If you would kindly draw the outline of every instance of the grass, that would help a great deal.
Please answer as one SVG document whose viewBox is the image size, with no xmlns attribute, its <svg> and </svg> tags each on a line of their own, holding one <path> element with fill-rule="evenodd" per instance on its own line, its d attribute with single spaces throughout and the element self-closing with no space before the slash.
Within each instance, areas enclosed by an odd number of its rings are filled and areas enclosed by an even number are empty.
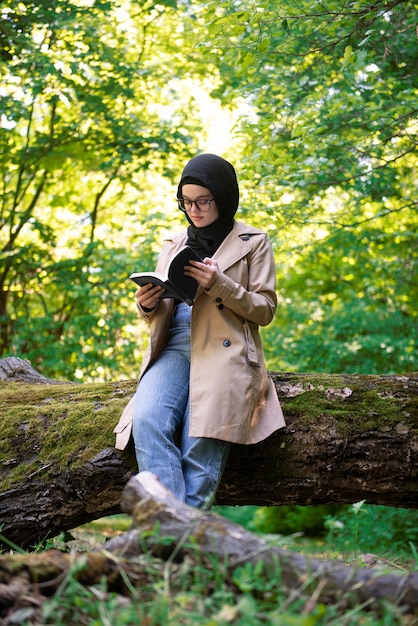
<svg viewBox="0 0 418 626">
<path fill-rule="evenodd" d="M 5 614 L 4 626 L 15 624 L 22 626 L 47 625 L 64 626 L 163 626 L 226 626 L 230 624 L 237 626 L 294 626 L 336 625 L 341 626 L 395 625 L 410 626 L 418 624 L 418 616 L 406 614 L 402 607 L 396 607 L 384 602 L 372 608 L 366 604 L 348 608 L 344 597 L 337 604 L 327 605 L 318 600 L 322 582 L 309 576 L 302 580 L 298 589 L 286 591 L 282 583 L 280 567 L 268 570 L 260 563 L 254 566 L 247 563 L 230 573 L 224 560 L 195 552 L 179 562 L 160 560 L 149 554 L 138 557 L 138 562 L 145 576 L 139 585 L 126 577 L 123 592 L 108 589 L 105 580 L 96 586 L 87 587 L 78 582 L 78 574 L 84 563 L 77 560 L 52 597 L 41 597 L 36 593 Z M 363 530 L 369 534 L 371 521 L 365 503 L 357 503 L 348 512 L 353 518 L 349 550 L 342 552 L 337 545 L 338 524 L 329 524 L 328 534 L 321 538 L 308 538 L 299 532 L 284 536 L 272 533 L 268 535 L 269 541 L 286 548 L 317 556 L 361 562 L 360 543 L 364 543 Z M 103 546 L 105 540 L 129 529 L 131 519 L 124 515 L 117 515 L 98 520 L 47 542 L 41 549 L 55 548 L 81 554 Z M 389 557 L 388 553 L 375 555 L 383 566 L 402 571 L 418 570 L 418 556 L 413 543 L 408 554 L 404 552 Z M 253 519 L 248 519 L 248 525 L 253 524 Z"/>
</svg>

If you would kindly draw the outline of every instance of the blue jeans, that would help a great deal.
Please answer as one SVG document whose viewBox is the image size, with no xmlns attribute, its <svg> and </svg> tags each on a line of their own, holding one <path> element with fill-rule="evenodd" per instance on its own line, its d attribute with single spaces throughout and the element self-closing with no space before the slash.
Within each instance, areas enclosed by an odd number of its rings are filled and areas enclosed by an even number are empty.
<svg viewBox="0 0 418 626">
<path fill-rule="evenodd" d="M 211 497 L 214 496 L 226 463 L 231 444 L 217 439 L 189 437 L 189 427 L 190 332 L 190 321 L 191 309 L 187 304 L 179 303 L 175 310 L 164 349 L 157 359 L 141 378 L 136 392 L 133 416 L 133 434 L 137 463 L 140 471 L 148 470 L 158 476 L 163 484 L 180 500 L 192 506 L 200 508 L 209 506 Z"/>
</svg>

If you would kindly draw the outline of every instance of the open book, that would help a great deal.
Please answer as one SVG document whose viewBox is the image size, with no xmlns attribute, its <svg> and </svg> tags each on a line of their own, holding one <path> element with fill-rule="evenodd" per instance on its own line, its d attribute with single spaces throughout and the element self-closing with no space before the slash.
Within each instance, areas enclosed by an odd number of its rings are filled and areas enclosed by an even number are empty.
<svg viewBox="0 0 418 626">
<path fill-rule="evenodd" d="M 174 298 L 185 302 L 189 305 L 193 304 L 196 294 L 199 285 L 195 279 L 184 274 L 184 267 L 189 264 L 190 260 L 202 261 L 201 257 L 190 247 L 186 247 L 177 254 L 172 261 L 169 267 L 167 277 L 155 272 L 147 272 L 133 273 L 128 277 L 140 286 L 151 283 L 163 287 L 165 291 L 160 298 Z"/>
</svg>

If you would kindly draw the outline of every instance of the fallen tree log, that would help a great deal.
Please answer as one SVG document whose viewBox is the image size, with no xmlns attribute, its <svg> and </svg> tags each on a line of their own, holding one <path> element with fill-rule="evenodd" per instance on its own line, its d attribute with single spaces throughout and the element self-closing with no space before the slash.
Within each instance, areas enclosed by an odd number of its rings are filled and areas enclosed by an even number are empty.
<svg viewBox="0 0 418 626">
<path fill-rule="evenodd" d="M 369 503 L 405 507 L 418 508 L 418 409 L 417 404 L 418 376 L 374 376 L 271 373 L 283 406 L 287 426 L 262 443 L 252 446 L 234 446 L 217 497 L 217 503 L 232 505 L 246 504 L 263 505 L 350 503 L 364 499 Z M 136 381 L 96 384 L 32 384 L 2 381 L 0 387 L 0 533 L 19 545 L 30 546 L 41 540 L 90 521 L 119 511 L 121 493 L 128 479 L 137 469 L 132 447 L 122 453 L 112 448 L 114 437 L 112 431 L 124 406 L 135 390 Z"/>
<path fill-rule="evenodd" d="M 247 563 L 257 567 L 257 581 L 271 580 L 274 572 L 282 590 L 293 594 L 294 599 L 311 597 L 317 602 L 336 605 L 340 611 L 359 605 L 376 610 L 390 603 L 401 608 L 402 612 L 418 612 L 418 572 L 400 574 L 392 570 L 356 568 L 337 562 L 314 559 L 283 549 L 216 514 L 195 509 L 180 502 L 151 473 L 143 472 L 129 479 L 123 493 L 122 510 L 133 517 L 132 530 L 106 542 L 104 550 L 83 555 L 63 554 L 55 550 L 41 554 L 0 556 L 0 611 L 11 613 L 18 608 L 22 597 L 31 598 L 36 587 L 37 594 L 52 595 L 63 581 L 71 566 L 76 578 L 84 585 L 93 585 L 106 578 L 108 589 L 124 590 L 127 577 L 136 589 L 146 586 L 149 568 L 138 556 L 144 554 L 151 554 L 165 561 L 166 565 L 161 571 L 161 579 L 167 575 L 167 563 L 173 566 L 187 558 L 206 568 L 217 568 L 221 562 L 224 571 L 231 572 Z M 77 559 L 83 559 L 84 567 L 77 567 Z"/>
</svg>

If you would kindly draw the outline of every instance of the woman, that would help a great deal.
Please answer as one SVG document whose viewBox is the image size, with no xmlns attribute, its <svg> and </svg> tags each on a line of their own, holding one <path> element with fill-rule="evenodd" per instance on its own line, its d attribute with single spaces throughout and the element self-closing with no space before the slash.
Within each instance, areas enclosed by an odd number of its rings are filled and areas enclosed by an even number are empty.
<svg viewBox="0 0 418 626">
<path fill-rule="evenodd" d="M 199 287 L 193 307 L 168 299 L 160 299 L 162 288 L 146 284 L 135 293 L 139 314 L 150 324 L 150 342 L 143 361 L 137 391 L 115 430 L 117 437 L 116 448 L 123 449 L 127 444 L 132 430 L 139 471 L 150 470 L 181 500 L 195 507 L 203 507 L 215 493 L 224 469 L 231 443 L 250 444 L 263 440 L 285 424 L 273 383 L 267 376 L 258 328 L 272 322 L 277 303 L 275 288 L 275 264 L 270 241 L 265 233 L 234 220 L 240 197 L 234 166 L 221 157 L 211 154 L 201 154 L 190 161 L 183 170 L 177 193 L 179 208 L 184 212 L 189 223 L 187 230 L 164 241 L 157 267 L 158 272 L 164 273 L 174 256 L 187 245 L 197 251 L 203 262 L 191 261 L 184 273 L 196 279 Z"/>
</svg>

